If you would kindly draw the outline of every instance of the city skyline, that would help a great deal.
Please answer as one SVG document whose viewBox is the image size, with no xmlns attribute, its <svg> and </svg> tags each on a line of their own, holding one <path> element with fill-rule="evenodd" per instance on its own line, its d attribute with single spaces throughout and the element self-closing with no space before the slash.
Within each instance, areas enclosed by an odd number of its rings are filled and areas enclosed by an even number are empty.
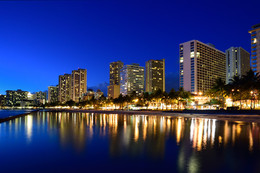
<svg viewBox="0 0 260 173">
<path fill-rule="evenodd" d="M 0 88 L 0 94 L 5 94 L 5 90 L 15 90 L 20 89 L 32 92 L 48 90 L 48 86 L 58 84 L 57 76 L 64 73 L 69 73 L 72 69 L 83 68 L 88 69 L 88 88 L 105 82 L 109 84 L 109 63 L 120 60 L 126 64 L 137 63 L 145 67 L 145 62 L 151 59 L 165 59 L 165 75 L 172 80 L 178 80 L 179 44 L 194 39 L 207 43 L 213 43 L 218 50 L 224 51 L 232 46 L 237 47 L 243 47 L 246 51 L 251 52 L 251 37 L 248 32 L 252 26 L 260 23 L 255 4 L 253 8 L 249 2 L 239 4 L 228 1 L 226 7 L 219 3 L 215 4 L 218 10 L 205 8 L 211 3 L 200 6 L 193 2 L 180 3 L 154 1 L 150 3 L 121 3 L 116 1 L 112 2 L 105 1 L 92 3 L 79 1 L 75 2 L 31 2 L 1 2 L 0 12 L 3 25 L 0 30 L 2 39 L 0 55 L 1 59 L 0 70 L 1 83 Z M 231 15 L 228 11 L 232 4 L 239 9 L 245 9 L 243 15 L 238 11 Z M 189 21 L 192 12 L 188 12 L 193 8 L 197 9 L 197 20 Z M 166 79 L 166 90 L 175 86 Z M 184 7 L 187 13 L 183 14 L 180 7 Z M 233 21 L 227 19 L 234 16 Z M 202 21 L 210 19 L 206 24 Z M 204 15 L 205 19 L 198 19 Z M 129 15 L 130 10 L 135 12 Z M 245 19 L 243 23 L 237 22 Z M 191 32 L 190 27 L 195 26 Z M 103 10 L 102 14 L 97 13 Z M 35 80 L 37 76 L 40 80 Z"/>
</svg>

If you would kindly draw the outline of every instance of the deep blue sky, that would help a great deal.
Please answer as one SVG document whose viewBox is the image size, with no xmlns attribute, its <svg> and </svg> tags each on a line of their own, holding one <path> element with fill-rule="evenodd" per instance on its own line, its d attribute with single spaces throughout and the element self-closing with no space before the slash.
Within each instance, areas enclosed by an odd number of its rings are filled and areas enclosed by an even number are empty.
<svg viewBox="0 0 260 173">
<path fill-rule="evenodd" d="M 88 86 L 96 86 L 109 81 L 109 62 L 120 60 L 126 64 L 137 63 L 143 66 L 148 59 L 166 59 L 167 88 L 176 87 L 178 83 L 178 45 L 183 42 L 196 39 L 206 43 L 210 42 L 223 51 L 232 46 L 241 46 L 250 52 L 250 35 L 248 31 L 252 25 L 260 23 L 260 0 L 235 1 L 231 0 L 225 1 L 178 1 L 126 0 L 91 0 L 87 1 L 28 1 L 20 2 L 0 1 L 0 94 L 4 94 L 6 89 L 19 89 L 31 91 L 47 90 L 47 86 L 58 84 L 58 74 L 69 73 L 74 69 L 81 68 L 88 68 Z"/>
</svg>

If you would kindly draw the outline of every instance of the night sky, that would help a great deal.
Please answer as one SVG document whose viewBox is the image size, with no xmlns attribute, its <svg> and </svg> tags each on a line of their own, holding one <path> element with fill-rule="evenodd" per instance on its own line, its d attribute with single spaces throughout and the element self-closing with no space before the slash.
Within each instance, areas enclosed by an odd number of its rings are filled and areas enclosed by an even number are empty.
<svg viewBox="0 0 260 173">
<path fill-rule="evenodd" d="M 33 92 L 47 89 L 48 86 L 58 84 L 58 75 L 69 73 L 76 68 L 86 68 L 88 72 L 88 87 L 100 88 L 105 92 L 105 87 L 109 80 L 109 62 L 120 60 L 126 64 L 137 63 L 143 66 L 148 59 L 160 59 L 165 58 L 166 64 L 166 88 L 178 87 L 178 47 L 180 43 L 195 39 L 207 43 L 213 43 L 217 49 L 224 51 L 232 46 L 240 46 L 250 52 L 250 36 L 248 32 L 253 24 L 260 23 L 260 0 L 235 1 L 231 0 L 222 1 L 174 1 L 130 0 L 89 0 L 87 1 L 28 1 L 20 2 L 0 1 L 0 94 L 5 94 L 5 90 L 10 89 L 14 90 L 19 89 Z"/>
</svg>

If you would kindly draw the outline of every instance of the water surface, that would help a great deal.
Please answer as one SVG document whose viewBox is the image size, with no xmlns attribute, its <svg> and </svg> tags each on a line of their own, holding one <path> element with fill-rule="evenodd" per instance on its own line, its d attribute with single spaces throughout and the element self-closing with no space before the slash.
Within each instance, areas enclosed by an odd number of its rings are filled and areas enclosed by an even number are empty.
<svg viewBox="0 0 260 173">
<path fill-rule="evenodd" d="M 0 109 L 0 119 L 4 118 L 8 118 L 9 117 L 18 115 L 32 112 L 34 110 L 28 109 L 16 109 L 10 110 Z"/>
<path fill-rule="evenodd" d="M 0 156 L 1 172 L 118 172 L 189 172 L 193 173 L 200 172 L 259 172 L 260 168 L 260 133 L 259 124 L 255 123 L 220 121 L 212 119 L 190 118 L 163 116 L 106 114 L 38 112 L 0 124 Z"/>
</svg>

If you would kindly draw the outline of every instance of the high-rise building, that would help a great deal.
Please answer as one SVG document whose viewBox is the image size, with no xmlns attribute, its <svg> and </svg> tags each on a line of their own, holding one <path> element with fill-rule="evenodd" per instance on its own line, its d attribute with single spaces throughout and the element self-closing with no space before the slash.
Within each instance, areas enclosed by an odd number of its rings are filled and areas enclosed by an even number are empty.
<svg viewBox="0 0 260 173">
<path fill-rule="evenodd" d="M 146 62 L 146 82 L 145 91 L 148 92 L 153 92 L 159 89 L 163 91 L 165 91 L 165 60 L 163 59 L 161 60 L 150 60 Z"/>
<path fill-rule="evenodd" d="M 6 96 L 5 95 L 1 95 L 0 93 L 0 108 L 1 106 L 5 106 L 6 101 L 5 103 L 6 99 Z"/>
<path fill-rule="evenodd" d="M 123 67 L 123 62 L 119 61 L 115 62 L 110 63 L 110 81 L 109 79 L 110 85 L 108 87 L 108 98 L 117 98 L 120 94 L 120 71 Z"/>
<path fill-rule="evenodd" d="M 48 103 L 55 103 L 59 101 L 58 97 L 59 95 L 58 96 L 59 91 L 59 87 L 57 86 L 49 86 L 48 89 Z"/>
<path fill-rule="evenodd" d="M 71 78 L 72 78 L 71 74 L 63 74 L 65 75 L 60 75 L 59 78 L 59 101 L 62 103 L 64 103 L 72 99 L 71 96 L 71 84 L 72 82 Z"/>
<path fill-rule="evenodd" d="M 180 87 L 184 87 L 184 90 L 189 91 L 195 94 L 200 93 L 204 94 L 207 91 L 212 88 L 217 78 L 221 78 L 224 82 L 226 79 L 226 71 L 225 69 L 226 57 L 225 53 L 217 49 L 211 44 L 206 44 L 196 40 L 193 40 L 180 44 L 179 48 L 180 58 L 179 60 L 180 64 Z"/>
<path fill-rule="evenodd" d="M 123 67 L 124 63 L 123 65 L 123 62 L 119 61 L 115 62 L 110 63 L 110 85 L 120 85 L 120 71 Z"/>
<path fill-rule="evenodd" d="M 46 103 L 47 97 L 47 91 L 38 91 L 40 92 L 35 92 L 33 95 L 34 106 L 35 105 L 37 106 L 42 104 L 44 105 Z"/>
<path fill-rule="evenodd" d="M 144 67 L 139 66 L 139 64 L 133 64 L 129 65 L 124 65 L 120 72 L 120 93 L 124 95 L 130 95 L 134 92 L 138 95 L 142 94 L 144 91 Z"/>
<path fill-rule="evenodd" d="M 246 74 L 250 69 L 250 55 L 247 51 L 240 47 L 232 47 L 226 50 L 226 84 L 231 83 L 234 76 L 238 76 L 241 77 L 241 76 Z"/>
<path fill-rule="evenodd" d="M 9 106 L 20 106 L 24 103 L 21 102 L 25 102 L 31 99 L 32 94 L 27 91 L 23 91 L 20 89 L 16 90 L 7 90 L 6 93 L 6 105 Z"/>
<path fill-rule="evenodd" d="M 108 98 L 117 98 L 120 94 L 120 85 L 110 85 L 109 87 L 108 85 L 108 90 L 107 95 L 108 93 Z"/>
<path fill-rule="evenodd" d="M 72 96 L 71 97 L 73 101 L 78 102 L 82 99 L 83 95 L 83 94 L 87 92 L 87 70 L 85 69 L 79 69 L 77 70 L 73 70 L 72 73 L 72 82 L 71 87 L 72 91 L 71 92 Z"/>
<path fill-rule="evenodd" d="M 260 72 L 260 24 L 258 24 L 251 27 L 253 28 L 248 32 L 251 34 L 251 67 L 254 72 Z"/>
</svg>

